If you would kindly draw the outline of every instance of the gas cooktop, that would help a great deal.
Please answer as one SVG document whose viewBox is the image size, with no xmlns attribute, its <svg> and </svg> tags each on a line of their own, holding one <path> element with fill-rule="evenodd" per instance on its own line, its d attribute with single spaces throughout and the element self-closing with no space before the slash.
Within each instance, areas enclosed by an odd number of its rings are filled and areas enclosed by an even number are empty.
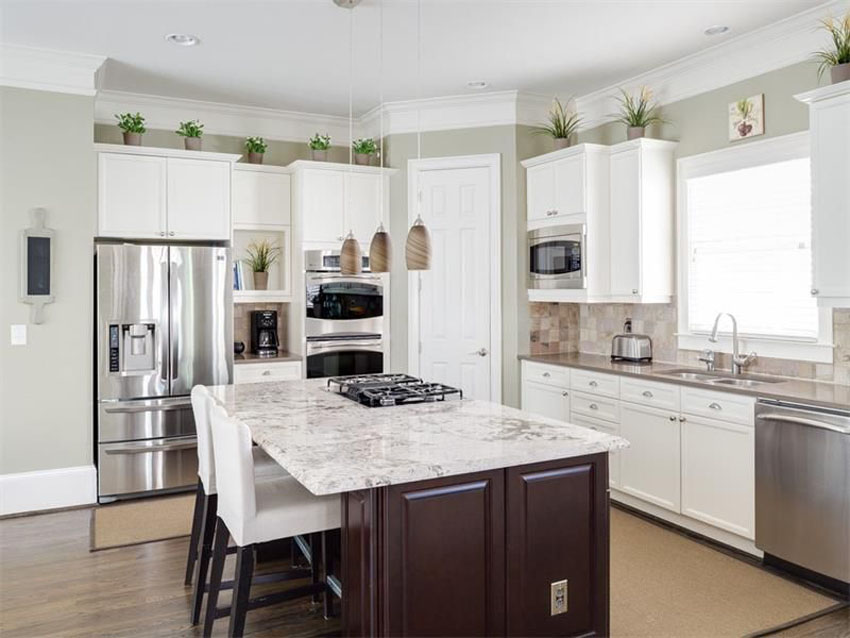
<svg viewBox="0 0 850 638">
<path fill-rule="evenodd" d="M 462 398 L 462 390 L 438 383 L 425 382 L 421 379 L 406 374 L 392 373 L 378 374 L 347 376 L 330 378 L 327 383 L 329 388 L 350 399 L 369 407 L 379 407 L 426 402 L 444 401 L 449 397 Z"/>
</svg>

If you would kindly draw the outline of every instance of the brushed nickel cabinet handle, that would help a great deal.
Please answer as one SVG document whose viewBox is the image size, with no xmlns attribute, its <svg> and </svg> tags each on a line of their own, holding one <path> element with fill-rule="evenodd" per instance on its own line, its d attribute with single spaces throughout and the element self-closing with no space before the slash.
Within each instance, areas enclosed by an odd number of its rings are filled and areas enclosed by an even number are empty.
<svg viewBox="0 0 850 638">
<path fill-rule="evenodd" d="M 654 396 L 652 392 L 648 390 L 644 390 L 642 394 L 644 397 L 651 398 Z"/>
<path fill-rule="evenodd" d="M 551 377 L 551 374 L 549 372 L 545 372 L 541 375 L 545 378 L 547 378 Z"/>
<path fill-rule="evenodd" d="M 588 385 L 591 387 L 597 387 L 598 385 L 598 383 L 597 382 L 592 380 L 593 381 L 590 381 Z"/>
<path fill-rule="evenodd" d="M 672 414 L 669 418 L 669 419 L 671 422 L 675 422 L 677 418 L 676 416 L 672 416 Z"/>
<path fill-rule="evenodd" d="M 638 294 L 638 289 L 632 289 L 632 294 Z"/>
<path fill-rule="evenodd" d="M 594 403 L 590 403 L 592 404 L 589 404 L 589 408 L 593 410 L 598 410 L 598 405 Z"/>
<path fill-rule="evenodd" d="M 566 397 L 568 396 L 568 392 L 567 391 L 563 391 L 565 392 L 562 392 L 562 396 Z"/>
<path fill-rule="evenodd" d="M 711 409 L 720 411 L 721 409 L 722 411 L 722 406 L 716 402 L 712 402 L 707 406 Z"/>
<path fill-rule="evenodd" d="M 811 295 L 815 296 L 819 294 L 819 290 L 815 288 L 814 288 L 812 289 L 811 290 Z"/>
<path fill-rule="evenodd" d="M 271 375 L 271 371 L 269 370 L 264 370 L 262 373 L 263 376 L 269 376 Z"/>
<path fill-rule="evenodd" d="M 682 416 L 681 415 L 678 419 L 680 423 L 681 422 L 682 423 L 686 421 L 686 418 Z"/>
</svg>

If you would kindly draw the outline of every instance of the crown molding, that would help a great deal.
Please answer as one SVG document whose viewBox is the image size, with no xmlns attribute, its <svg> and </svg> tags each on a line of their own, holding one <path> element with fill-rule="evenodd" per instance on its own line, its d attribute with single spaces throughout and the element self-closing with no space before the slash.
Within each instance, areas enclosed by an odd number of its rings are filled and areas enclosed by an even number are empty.
<svg viewBox="0 0 850 638">
<path fill-rule="evenodd" d="M 100 56 L 5 44 L 0 44 L 0 86 L 91 96 L 96 94 L 100 76 L 100 69 L 107 58 Z"/>
<path fill-rule="evenodd" d="M 804 61 L 812 59 L 812 52 L 824 45 L 824 35 L 818 28 L 820 19 L 850 11 L 850 0 L 835 0 L 723 42 L 699 52 L 575 99 L 577 107 L 582 116 L 583 129 L 589 129 L 612 120 L 611 114 L 618 109 L 617 99 L 621 87 L 627 90 L 646 85 L 652 88 L 655 98 L 659 104 L 669 104 Z"/>
<path fill-rule="evenodd" d="M 203 101 L 107 90 L 98 91 L 95 101 L 95 122 L 101 124 L 115 124 L 114 114 L 122 112 L 143 112 L 146 119 L 146 126 L 151 129 L 174 130 L 183 120 L 200 119 L 204 124 L 205 133 L 242 137 L 259 136 L 270 139 L 305 143 L 317 131 L 328 134 L 335 140 L 347 140 L 349 133 L 348 118 L 343 117 Z"/>
</svg>

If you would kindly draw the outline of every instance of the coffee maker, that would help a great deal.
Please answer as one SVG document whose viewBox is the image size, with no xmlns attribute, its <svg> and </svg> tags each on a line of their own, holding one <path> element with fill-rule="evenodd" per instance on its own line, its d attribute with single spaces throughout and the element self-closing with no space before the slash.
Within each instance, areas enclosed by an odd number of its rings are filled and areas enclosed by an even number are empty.
<svg viewBox="0 0 850 638">
<path fill-rule="evenodd" d="M 279 343 L 277 328 L 277 312 L 271 310 L 251 311 L 251 342 L 252 352 L 261 356 L 276 356 L 278 351 Z"/>
</svg>

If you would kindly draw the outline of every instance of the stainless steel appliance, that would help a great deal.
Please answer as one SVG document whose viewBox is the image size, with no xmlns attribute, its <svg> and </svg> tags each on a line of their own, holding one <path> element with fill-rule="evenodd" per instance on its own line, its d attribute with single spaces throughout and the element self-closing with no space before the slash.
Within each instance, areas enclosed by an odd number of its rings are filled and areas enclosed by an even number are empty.
<svg viewBox="0 0 850 638">
<path fill-rule="evenodd" d="M 636 334 L 632 333 L 632 320 L 628 318 L 624 321 L 623 334 L 615 335 L 612 339 L 612 346 L 611 359 L 616 361 L 639 362 L 648 362 L 652 360 L 652 345 L 651 338 L 646 335 Z"/>
<path fill-rule="evenodd" d="M 194 422 L 188 393 L 195 384 L 230 384 L 233 361 L 232 340 L 232 289 L 229 248 L 208 246 L 96 242 L 95 247 L 95 420 L 99 502 L 194 486 L 198 480 Z"/>
<path fill-rule="evenodd" d="M 786 563 L 831 579 L 826 584 L 850 594 L 850 466 L 850 409 L 833 409 L 760 398 L 756 405 L 755 426 L 755 474 L 756 482 L 755 545 L 765 552 L 765 562 L 779 560 L 781 567 Z"/>
<path fill-rule="evenodd" d="M 334 377 L 328 380 L 328 387 L 340 394 L 367 407 L 382 407 L 418 403 L 444 401 L 450 398 L 462 399 L 462 390 L 439 383 L 429 382 L 406 374 L 396 373 Z"/>
<path fill-rule="evenodd" d="M 306 376 L 310 378 L 343 375 L 378 373 L 383 371 L 385 340 L 384 297 L 384 280 L 381 275 L 366 273 L 354 276 L 340 275 L 339 270 L 339 251 L 306 251 L 305 256 L 306 272 L 306 316 L 305 320 L 306 350 Z"/>
<path fill-rule="evenodd" d="M 278 316 L 276 311 L 271 310 L 251 311 L 251 338 L 252 352 L 261 356 L 274 356 L 278 355 L 279 341 L 277 327 L 277 322 Z"/>
<path fill-rule="evenodd" d="M 586 226 L 582 224 L 552 226 L 528 231 L 529 271 L 529 288 L 538 289 L 586 289 L 587 269 L 587 257 Z"/>
</svg>

